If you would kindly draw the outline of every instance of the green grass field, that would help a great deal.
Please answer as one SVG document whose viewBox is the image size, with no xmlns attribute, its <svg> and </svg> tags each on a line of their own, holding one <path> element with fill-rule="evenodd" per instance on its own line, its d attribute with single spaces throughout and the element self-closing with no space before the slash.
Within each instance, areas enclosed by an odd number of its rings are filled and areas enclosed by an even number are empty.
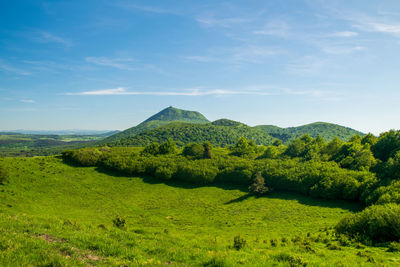
<svg viewBox="0 0 400 267">
<path fill-rule="evenodd" d="M 400 266 L 400 252 L 386 252 L 387 248 L 367 247 L 334 237 L 331 228 L 343 217 L 363 208 L 354 203 L 323 201 L 292 194 L 274 193 L 259 198 L 249 195 L 246 188 L 222 186 L 195 187 L 177 182 L 165 184 L 151 178 L 129 177 L 115 175 L 92 168 L 77 167 L 64 164 L 61 159 L 54 157 L 36 157 L 32 158 L 4 158 L 0 159 L 10 172 L 9 182 L 0 186 L 0 266 L 7 266 L 206 266 Z M 239 236 L 247 242 L 240 250 L 234 249 L 234 237 Z M 117 228 L 112 221 L 118 217 L 125 219 L 125 225 Z"/>
</svg>

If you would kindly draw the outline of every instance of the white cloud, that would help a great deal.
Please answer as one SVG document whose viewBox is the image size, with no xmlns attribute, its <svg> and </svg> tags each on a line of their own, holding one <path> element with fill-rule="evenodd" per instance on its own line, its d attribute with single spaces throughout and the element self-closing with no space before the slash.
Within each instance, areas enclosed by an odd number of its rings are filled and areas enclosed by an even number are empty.
<svg viewBox="0 0 400 267">
<path fill-rule="evenodd" d="M 329 35 L 329 36 L 334 37 L 345 37 L 343 38 L 349 37 L 353 37 L 358 36 L 358 33 L 357 32 L 349 31 L 340 31 L 342 32 L 337 32 L 330 34 Z"/>
<path fill-rule="evenodd" d="M 20 75 L 31 75 L 31 73 L 27 71 L 17 68 L 11 66 L 7 64 L 3 63 L 3 62 L 0 58 L 0 71 L 8 72 Z"/>
<path fill-rule="evenodd" d="M 96 65 L 110 67 L 119 69 L 124 70 L 133 70 L 136 69 L 129 65 L 133 60 L 130 58 L 120 58 L 112 59 L 105 57 L 87 57 L 86 56 L 85 61 Z"/>
<path fill-rule="evenodd" d="M 374 22 L 366 22 L 356 25 L 353 26 L 364 31 L 371 32 L 377 32 L 387 34 L 395 35 L 396 37 L 400 37 L 400 24 L 391 23 L 393 24 Z"/>
<path fill-rule="evenodd" d="M 30 104 L 36 103 L 34 100 L 30 99 L 21 99 L 20 102 L 27 103 L 32 103 Z"/>
<path fill-rule="evenodd" d="M 256 35 L 268 35 L 280 37 L 286 37 L 289 35 L 289 31 L 290 29 L 289 25 L 286 21 L 280 20 L 272 20 L 266 24 L 263 29 L 253 31 L 252 33 Z"/>
<path fill-rule="evenodd" d="M 164 14 L 173 14 L 177 15 L 179 13 L 173 10 L 159 7 L 155 6 L 143 5 L 139 5 L 133 4 L 129 2 L 115 2 L 117 3 L 113 3 L 113 5 L 124 9 L 126 10 L 135 11 L 142 11 L 151 13 Z"/>
<path fill-rule="evenodd" d="M 335 55 L 344 54 L 348 54 L 365 50 L 365 48 L 361 46 L 348 47 L 342 46 L 324 46 L 326 47 L 322 47 L 322 49 L 325 53 L 332 54 L 337 54 Z"/>
<path fill-rule="evenodd" d="M 66 95 L 84 95 L 88 96 L 99 95 L 141 95 L 164 96 L 196 96 L 219 95 L 272 95 L 272 93 L 260 90 L 232 90 L 220 89 L 202 90 L 197 88 L 178 91 L 155 91 L 151 92 L 137 91 L 129 91 L 122 87 L 118 87 L 120 88 L 109 89 L 90 91 L 86 91 L 74 93 L 66 93 Z"/>
<path fill-rule="evenodd" d="M 196 21 L 203 26 L 208 27 L 216 27 L 229 28 L 235 26 L 235 25 L 244 23 L 248 21 L 247 19 L 242 18 L 238 17 L 224 18 L 217 18 L 213 16 L 202 16 L 196 18 Z"/>
<path fill-rule="evenodd" d="M 205 62 L 209 62 L 218 61 L 218 59 L 214 57 L 210 56 L 184 56 L 183 58 L 186 60 L 190 61 Z"/>
<path fill-rule="evenodd" d="M 33 39 L 38 42 L 45 43 L 57 43 L 62 44 L 68 47 L 71 46 L 72 46 L 72 42 L 66 39 L 59 36 L 57 36 L 48 32 L 42 31 L 38 31 L 40 32 L 37 32 Z"/>
<path fill-rule="evenodd" d="M 308 75 L 317 73 L 325 66 L 325 62 L 322 60 L 314 57 L 308 56 L 302 59 L 286 65 L 287 71 L 294 74 L 301 75 Z"/>
</svg>

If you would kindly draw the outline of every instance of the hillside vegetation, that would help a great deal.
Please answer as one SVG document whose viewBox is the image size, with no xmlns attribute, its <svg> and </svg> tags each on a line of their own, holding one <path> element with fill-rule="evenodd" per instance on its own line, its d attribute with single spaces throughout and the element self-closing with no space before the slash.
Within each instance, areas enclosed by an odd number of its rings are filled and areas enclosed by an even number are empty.
<svg viewBox="0 0 400 267">
<path fill-rule="evenodd" d="M 180 122 L 197 123 L 201 124 L 210 122 L 200 113 L 195 111 L 190 111 L 179 109 L 173 107 L 169 107 L 165 109 L 150 117 L 138 125 L 125 130 L 110 137 L 102 141 L 101 143 L 109 143 L 114 141 L 118 141 L 125 138 L 133 136 L 142 132 L 158 128 L 171 122 L 176 121 Z"/>
<path fill-rule="evenodd" d="M 355 135 L 363 136 L 364 133 L 357 131 L 353 129 L 335 124 L 322 122 L 317 122 L 305 125 L 296 127 L 281 128 L 276 126 L 270 125 L 261 125 L 253 127 L 260 130 L 265 133 L 277 138 L 286 143 L 302 136 L 303 135 L 308 134 L 312 137 L 316 137 L 319 136 L 328 141 L 332 140 L 335 137 L 337 137 L 343 141 L 347 141 Z"/>
<path fill-rule="evenodd" d="M 336 237 L 331 228 L 339 220 L 358 210 L 359 206 L 354 203 L 322 201 L 291 194 L 274 192 L 262 197 L 248 195 L 247 187 L 222 185 L 199 187 L 177 181 L 162 183 L 157 179 L 118 175 L 93 168 L 71 166 L 54 157 L 37 157 L 33 158 L 6 158 L 0 159 L 9 169 L 9 182 L 0 186 L 0 263 L 4 266 L 197 266 L 338 266 L 345 262 L 350 266 L 397 265 L 399 257 L 399 252 L 387 252 L 384 248 L 346 244 L 346 239 Z M 140 149 L 131 148 L 129 153 L 140 153 Z"/>
<path fill-rule="evenodd" d="M 240 123 L 231 124 L 229 125 L 219 123 L 221 122 L 202 124 L 186 123 L 178 122 L 174 122 L 149 131 L 145 131 L 133 136 L 126 137 L 114 142 L 107 144 L 113 146 L 144 146 L 153 142 L 164 142 L 170 139 L 174 140 L 178 145 L 183 145 L 194 142 L 200 143 L 207 141 L 216 146 L 224 147 L 235 144 L 239 137 L 244 137 L 253 141 L 257 144 L 267 145 L 273 142 L 273 138 L 256 129 Z"/>
</svg>

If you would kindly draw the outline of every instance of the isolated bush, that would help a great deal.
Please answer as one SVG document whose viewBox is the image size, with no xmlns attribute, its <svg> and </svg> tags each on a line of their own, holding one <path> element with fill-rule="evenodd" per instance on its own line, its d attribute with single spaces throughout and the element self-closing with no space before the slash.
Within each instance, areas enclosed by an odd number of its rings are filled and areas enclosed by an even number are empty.
<svg viewBox="0 0 400 267">
<path fill-rule="evenodd" d="M 112 221 L 114 226 L 118 228 L 124 228 L 126 223 L 126 222 L 125 218 L 123 218 L 119 216 L 117 216 L 117 217 L 112 220 L 114 221 Z"/>
<path fill-rule="evenodd" d="M 246 240 L 239 235 L 238 235 L 234 237 L 234 242 L 233 247 L 237 250 L 239 250 L 245 247 L 246 243 Z"/>
<path fill-rule="evenodd" d="M 400 241 L 400 205 L 391 203 L 390 204 L 380 205 L 373 205 L 360 212 L 343 219 L 336 225 L 335 229 L 337 233 L 359 238 L 363 241 L 381 242 Z"/>
<path fill-rule="evenodd" d="M 250 192 L 255 194 L 260 195 L 264 194 L 269 191 L 268 187 L 265 186 L 265 181 L 261 174 L 261 172 L 257 172 L 256 176 L 252 185 L 250 185 L 248 189 L 249 189 Z"/>
</svg>

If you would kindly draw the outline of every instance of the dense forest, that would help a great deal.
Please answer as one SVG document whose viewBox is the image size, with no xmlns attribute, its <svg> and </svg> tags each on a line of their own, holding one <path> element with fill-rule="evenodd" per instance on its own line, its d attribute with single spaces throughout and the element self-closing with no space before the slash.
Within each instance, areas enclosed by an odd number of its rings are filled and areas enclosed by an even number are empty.
<svg viewBox="0 0 400 267">
<path fill-rule="evenodd" d="M 277 139 L 269 146 L 257 145 L 254 141 L 241 137 L 237 139 L 236 143 L 226 148 L 213 148 L 210 142 L 186 144 L 181 150 L 171 138 L 161 144 L 153 142 L 143 148 L 111 147 L 86 148 L 81 150 L 67 151 L 63 153 L 64 159 L 86 166 L 97 166 L 130 175 L 149 175 L 164 180 L 176 179 L 195 184 L 225 183 L 249 186 L 254 193 L 267 193 L 272 190 L 296 192 L 314 197 L 336 200 L 341 199 L 361 202 L 368 208 L 361 212 L 338 223 L 336 231 L 366 243 L 400 241 L 400 216 L 398 205 L 400 201 L 400 192 L 398 180 L 400 176 L 400 131 L 390 131 L 380 135 L 379 138 L 369 134 L 362 137 L 355 135 L 347 143 L 335 138 L 328 142 L 320 137 L 313 138 L 309 135 L 302 136 L 285 145 Z"/>
<path fill-rule="evenodd" d="M 315 137 L 319 136 L 328 141 L 329 141 L 336 137 L 340 139 L 345 141 L 349 140 L 352 136 L 357 135 L 363 136 L 363 133 L 350 128 L 341 126 L 336 124 L 321 122 L 313 123 L 296 127 L 281 128 L 276 126 L 270 125 L 261 125 L 253 127 L 262 131 L 267 134 L 279 139 L 285 143 L 289 142 L 306 134 L 308 134 L 312 137 L 316 138 Z"/>
</svg>

